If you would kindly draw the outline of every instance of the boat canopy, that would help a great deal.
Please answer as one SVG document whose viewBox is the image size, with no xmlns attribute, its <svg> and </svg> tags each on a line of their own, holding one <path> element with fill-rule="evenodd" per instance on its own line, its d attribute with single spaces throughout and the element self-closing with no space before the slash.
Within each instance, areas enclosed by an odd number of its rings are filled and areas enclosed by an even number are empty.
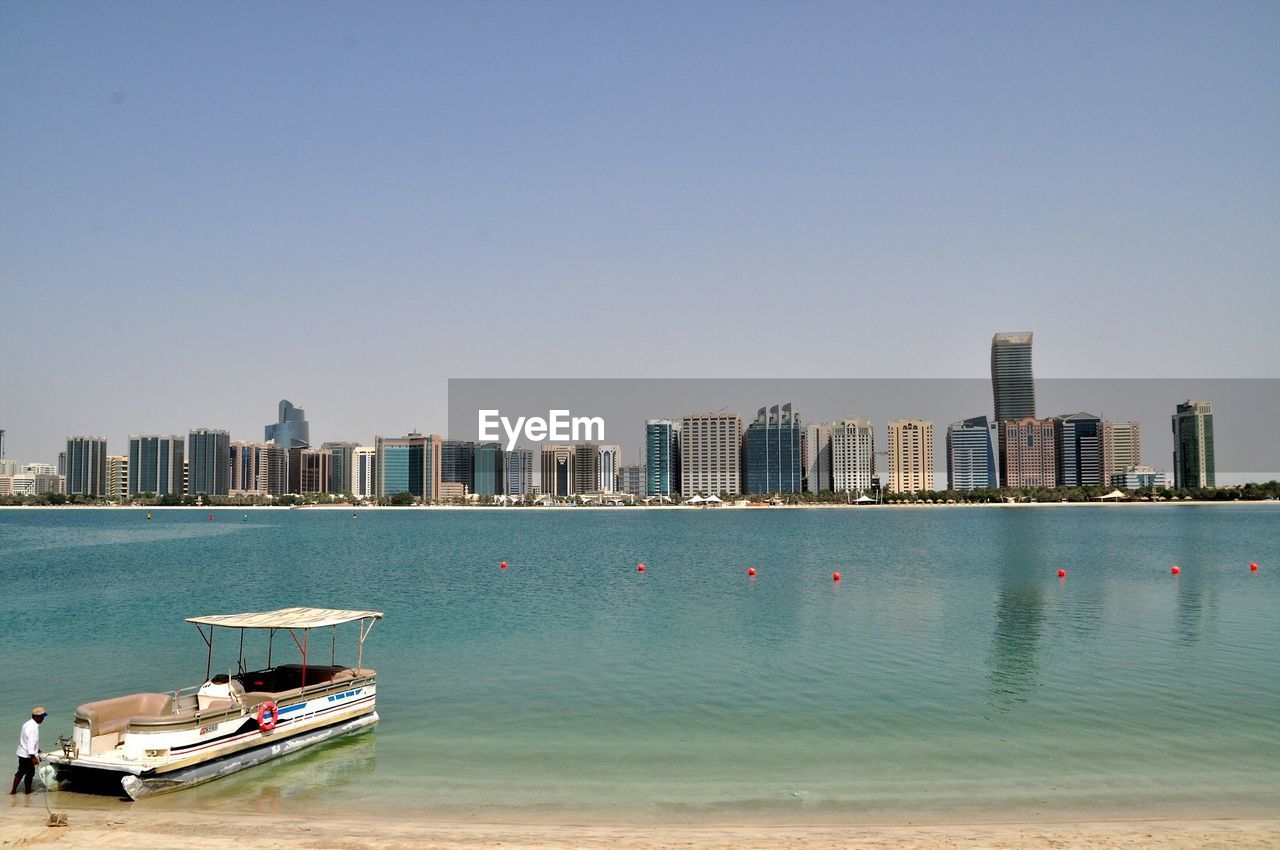
<svg viewBox="0 0 1280 850">
<path fill-rule="evenodd" d="M 199 625 L 247 629 L 308 629 L 332 626 L 364 619 L 381 620 L 383 612 L 303 607 L 291 607 L 265 612 L 252 612 L 237 614 L 215 615 L 187 618 L 187 622 Z"/>
</svg>

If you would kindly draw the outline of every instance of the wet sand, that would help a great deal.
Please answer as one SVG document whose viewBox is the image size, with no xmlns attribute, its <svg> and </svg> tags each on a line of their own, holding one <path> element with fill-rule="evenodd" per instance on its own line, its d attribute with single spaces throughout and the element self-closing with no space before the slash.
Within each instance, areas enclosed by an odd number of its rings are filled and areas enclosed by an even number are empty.
<svg viewBox="0 0 1280 850">
<path fill-rule="evenodd" d="M 982 848 L 1053 848 L 1057 850 L 1098 850 L 1102 848 L 1148 848 L 1158 850 L 1180 848 L 1280 848 L 1280 817 L 1259 819 L 1120 820 L 1055 823 L 908 824 L 837 827 L 827 826 L 700 826 L 498 825 L 445 823 L 416 819 L 155 812 L 139 810 L 69 810 L 67 826 L 48 827 L 45 805 L 39 796 L 10 798 L 0 808 L 0 847 L 47 846 L 61 848 L 162 847 L 174 850 L 202 850 L 228 841 L 238 848 L 366 850 L 459 850 L 499 846 L 507 850 L 568 850 L 572 848 L 623 850 L 788 850 L 851 847 L 892 850 L 966 850 Z"/>
</svg>

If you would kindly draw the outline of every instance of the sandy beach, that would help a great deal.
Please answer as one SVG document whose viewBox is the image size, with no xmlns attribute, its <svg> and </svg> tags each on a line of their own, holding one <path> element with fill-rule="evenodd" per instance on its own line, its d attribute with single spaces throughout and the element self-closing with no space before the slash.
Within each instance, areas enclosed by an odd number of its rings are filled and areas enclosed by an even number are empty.
<svg viewBox="0 0 1280 850">
<path fill-rule="evenodd" d="M 0 846 L 48 846 L 62 848 L 163 847 L 175 850 L 195 850 L 223 840 L 234 841 L 237 848 L 391 850 L 414 848 L 453 850 L 498 846 L 518 850 L 567 850 L 571 848 L 621 848 L 625 850 L 668 850 L 685 847 L 706 850 L 804 848 L 892 848 L 896 850 L 963 850 L 967 848 L 1054 848 L 1058 850 L 1095 850 L 1099 848 L 1280 848 L 1280 818 L 1252 819 L 1136 820 L 1059 823 L 906 824 L 845 826 L 669 826 L 499 825 L 443 823 L 405 818 L 295 817 L 255 814 L 238 815 L 139 811 L 130 809 L 69 811 L 67 826 L 49 827 L 44 801 L 39 796 L 9 798 L 0 815 Z"/>
</svg>

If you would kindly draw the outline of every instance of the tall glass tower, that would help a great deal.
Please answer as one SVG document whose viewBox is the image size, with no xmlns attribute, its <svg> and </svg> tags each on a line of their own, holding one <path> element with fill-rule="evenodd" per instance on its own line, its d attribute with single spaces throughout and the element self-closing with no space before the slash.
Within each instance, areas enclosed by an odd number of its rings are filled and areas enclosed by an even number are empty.
<svg viewBox="0 0 1280 850">
<path fill-rule="evenodd" d="M 309 424 L 305 417 L 305 411 L 294 406 L 290 401 L 281 399 L 278 408 L 278 422 L 265 426 L 265 441 L 274 441 L 288 450 L 296 448 L 309 448 Z"/>
<path fill-rule="evenodd" d="M 1010 421 L 1035 416 L 1035 393 L 1032 366 L 1032 332 L 998 333 L 993 336 L 991 348 L 991 371 L 994 401 L 994 417 L 997 422 Z"/>
<path fill-rule="evenodd" d="M 188 437 L 189 480 L 187 485 L 191 495 L 223 496 L 228 495 L 230 487 L 230 433 L 225 430 L 201 428 L 190 431 Z"/>
<path fill-rule="evenodd" d="M 1212 403 L 1189 400 L 1177 405 L 1172 421 L 1174 440 L 1174 468 L 1175 488 L 1215 488 L 1215 471 L 1213 417 Z"/>
</svg>

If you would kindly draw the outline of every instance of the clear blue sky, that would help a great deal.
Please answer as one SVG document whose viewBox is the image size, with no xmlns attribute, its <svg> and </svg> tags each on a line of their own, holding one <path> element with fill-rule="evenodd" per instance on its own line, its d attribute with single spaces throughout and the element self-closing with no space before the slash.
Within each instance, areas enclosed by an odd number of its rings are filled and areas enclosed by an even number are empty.
<svg viewBox="0 0 1280 850">
<path fill-rule="evenodd" d="M 1038 376 L 1277 376 L 1276 323 L 1280 300 L 1280 3 L 1215 3 L 257 3 L 0 3 L 0 310 L 5 334 L 0 411 L 12 458 L 51 461 L 67 433 L 103 433 L 118 453 L 127 434 L 226 426 L 238 438 L 259 438 L 282 396 L 307 409 L 316 441 L 445 428 L 445 379 L 463 376 L 982 377 L 993 331 L 1035 329 Z"/>
</svg>

